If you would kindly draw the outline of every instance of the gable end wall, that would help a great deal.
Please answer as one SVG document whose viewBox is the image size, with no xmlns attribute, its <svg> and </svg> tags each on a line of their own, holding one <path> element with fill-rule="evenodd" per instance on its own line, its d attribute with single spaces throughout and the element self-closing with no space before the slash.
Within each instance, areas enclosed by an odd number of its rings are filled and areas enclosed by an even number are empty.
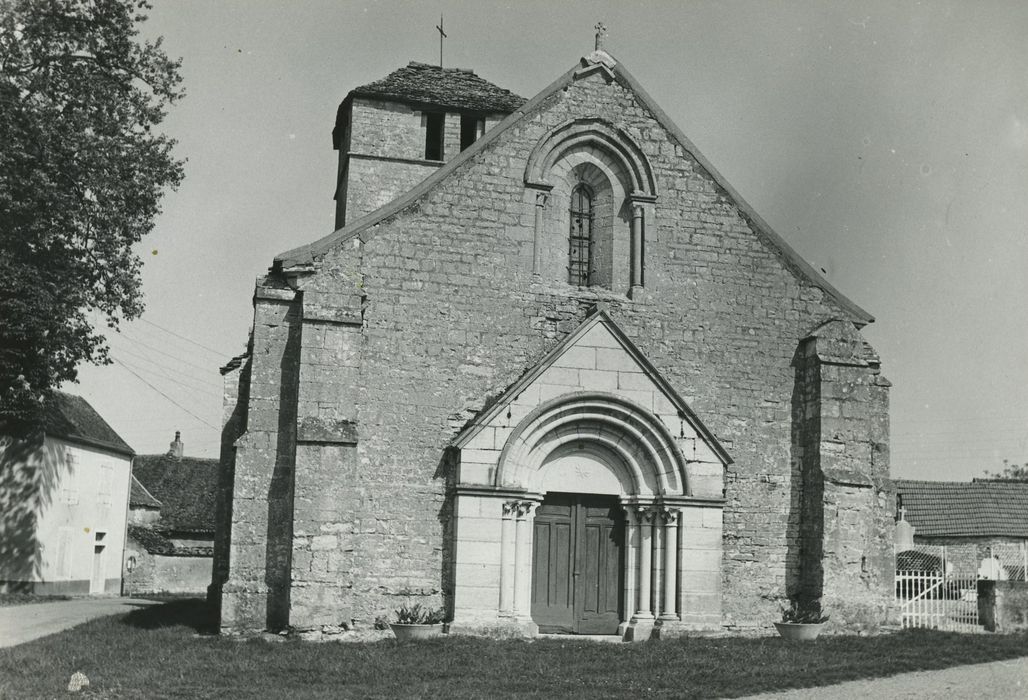
<svg viewBox="0 0 1028 700">
<path fill-rule="evenodd" d="M 629 90 L 597 73 L 551 95 L 412 205 L 319 261 L 322 272 L 344 268 L 360 253 L 363 302 L 358 381 L 353 390 L 356 442 L 343 458 L 332 445 L 304 447 L 308 479 L 346 489 L 348 502 L 330 514 L 296 503 L 296 519 L 310 533 L 347 535 L 305 542 L 304 571 L 293 569 L 293 588 L 322 586 L 312 572 L 345 571 L 347 584 L 316 594 L 319 613 L 303 612 L 308 626 L 338 624 L 326 612 L 335 609 L 367 623 L 416 595 L 430 605 L 449 602 L 452 589 L 450 494 L 455 484 L 455 455 L 449 444 L 465 424 L 581 323 L 597 302 L 605 302 L 617 323 L 710 428 L 735 461 L 725 471 L 723 622 L 729 629 L 761 626 L 774 615 L 799 567 L 799 463 L 793 454 L 792 405 L 797 372 L 793 364 L 800 340 L 825 321 L 848 316 L 825 293 L 788 269 L 781 253 L 764 241 L 724 192 Z M 659 194 L 647 224 L 645 290 L 631 299 L 615 293 L 572 288 L 558 280 L 532 280 L 535 193 L 525 191 L 524 165 L 533 147 L 553 127 L 579 117 L 598 117 L 629 134 L 651 163 Z M 323 272 L 301 282 L 305 293 L 338 293 L 339 279 Z M 353 370 L 324 364 L 317 370 L 326 384 Z"/>
</svg>

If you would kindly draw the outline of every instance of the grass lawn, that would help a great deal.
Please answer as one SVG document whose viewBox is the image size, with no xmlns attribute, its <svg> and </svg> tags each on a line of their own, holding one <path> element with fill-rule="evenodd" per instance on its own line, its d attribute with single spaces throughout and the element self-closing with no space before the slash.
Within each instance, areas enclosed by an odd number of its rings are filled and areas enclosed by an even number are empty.
<svg viewBox="0 0 1028 700">
<path fill-rule="evenodd" d="M 518 698 L 729 697 L 972 663 L 1028 656 L 1028 636 L 964 635 L 917 630 L 878 637 L 830 637 L 811 643 L 790 645 L 777 638 L 688 639 L 630 644 L 614 644 L 555 639 L 532 641 L 457 637 L 400 644 L 391 639 L 368 644 L 244 641 L 196 635 L 210 624 L 206 609 L 200 601 L 178 601 L 94 621 L 63 633 L 0 651 L 0 698 L 64 697 L 71 673 L 82 670 L 92 682 L 79 696 L 113 698 L 401 698 L 424 697 L 469 698 Z"/>
</svg>

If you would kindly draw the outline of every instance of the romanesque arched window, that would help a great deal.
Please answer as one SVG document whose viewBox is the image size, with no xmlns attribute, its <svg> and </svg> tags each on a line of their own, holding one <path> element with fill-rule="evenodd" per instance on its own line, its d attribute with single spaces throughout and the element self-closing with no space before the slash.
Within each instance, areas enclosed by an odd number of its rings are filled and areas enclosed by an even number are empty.
<svg viewBox="0 0 1028 700">
<path fill-rule="evenodd" d="M 540 281 L 553 283 L 565 279 L 573 289 L 589 288 L 589 292 L 606 290 L 632 298 L 644 289 L 645 237 L 655 233 L 653 213 L 657 194 L 652 170 L 646 156 L 628 134 L 599 119 L 577 119 L 555 127 L 536 144 L 526 164 L 524 179 L 526 186 L 535 192 L 532 272 Z"/>
<path fill-rule="evenodd" d="M 568 265 L 568 280 L 570 284 L 580 286 L 589 286 L 592 282 L 593 256 L 593 195 L 585 184 L 580 183 L 573 188 L 571 195 L 569 218 L 570 223 Z"/>
</svg>

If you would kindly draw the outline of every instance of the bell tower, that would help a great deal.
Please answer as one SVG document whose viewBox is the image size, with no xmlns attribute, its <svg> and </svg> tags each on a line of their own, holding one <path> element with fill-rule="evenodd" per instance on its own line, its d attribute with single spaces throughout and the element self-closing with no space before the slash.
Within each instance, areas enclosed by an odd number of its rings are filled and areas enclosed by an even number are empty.
<svg viewBox="0 0 1028 700">
<path fill-rule="evenodd" d="M 524 99 L 477 76 L 473 71 L 412 62 L 380 80 L 352 90 L 338 107 L 332 147 L 340 153 L 337 175 L 335 225 L 337 229 L 386 204 L 421 181 L 483 136 L 485 132 L 523 104 Z"/>
</svg>

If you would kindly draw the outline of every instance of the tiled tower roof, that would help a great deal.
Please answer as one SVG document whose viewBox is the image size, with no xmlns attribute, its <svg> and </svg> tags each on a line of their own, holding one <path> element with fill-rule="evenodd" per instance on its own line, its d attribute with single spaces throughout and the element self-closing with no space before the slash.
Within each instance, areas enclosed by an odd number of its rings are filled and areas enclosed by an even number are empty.
<svg viewBox="0 0 1028 700">
<path fill-rule="evenodd" d="M 348 97 L 370 97 L 406 103 L 413 103 L 458 110 L 488 113 L 511 113 L 525 103 L 526 99 L 483 79 L 469 69 L 447 68 L 411 61 L 407 66 L 394 71 L 384 78 L 354 89 Z"/>
</svg>

